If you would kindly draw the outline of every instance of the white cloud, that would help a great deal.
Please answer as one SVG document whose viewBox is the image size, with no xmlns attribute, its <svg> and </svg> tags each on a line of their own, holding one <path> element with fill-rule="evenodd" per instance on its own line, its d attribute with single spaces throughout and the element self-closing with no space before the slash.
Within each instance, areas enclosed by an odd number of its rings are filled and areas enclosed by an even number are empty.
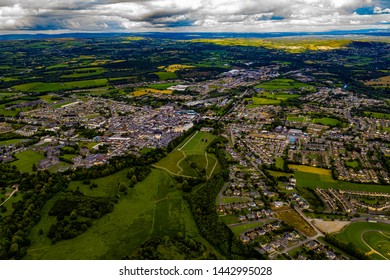
<svg viewBox="0 0 390 280">
<path fill-rule="evenodd" d="M 210 31 L 211 26 L 213 31 L 257 31 L 261 32 L 270 31 L 310 31 L 317 28 L 323 30 L 358 28 L 388 27 L 380 24 L 384 21 L 383 14 L 389 13 L 389 8 L 378 8 L 384 5 L 377 0 L 126 0 L 4 0 L 0 0 L 0 30 L 41 29 L 53 29 L 98 31 L 117 30 L 144 31 L 151 30 Z M 379 5 L 374 10 L 375 15 L 358 15 L 353 12 L 359 7 L 373 7 Z M 188 26 L 190 22 L 194 26 Z"/>
</svg>

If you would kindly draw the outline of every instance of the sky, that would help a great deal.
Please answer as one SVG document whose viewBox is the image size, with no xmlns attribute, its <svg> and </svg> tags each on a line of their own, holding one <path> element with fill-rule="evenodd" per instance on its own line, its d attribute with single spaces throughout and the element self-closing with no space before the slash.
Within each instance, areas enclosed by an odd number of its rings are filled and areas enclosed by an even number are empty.
<svg viewBox="0 0 390 280">
<path fill-rule="evenodd" d="M 390 31 L 390 0 L 122 0 L 0 0 L 0 34 L 21 33 L 54 33 L 77 32 L 216 32 L 321 32 L 339 30 L 349 30 L 380 29 Z"/>
</svg>

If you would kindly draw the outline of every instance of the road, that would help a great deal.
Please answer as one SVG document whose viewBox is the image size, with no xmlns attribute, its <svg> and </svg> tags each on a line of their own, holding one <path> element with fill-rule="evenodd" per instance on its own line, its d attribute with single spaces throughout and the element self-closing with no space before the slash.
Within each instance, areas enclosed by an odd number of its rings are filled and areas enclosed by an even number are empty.
<svg viewBox="0 0 390 280">
<path fill-rule="evenodd" d="M 0 207 L 6 203 L 15 193 L 19 191 L 18 187 L 14 188 L 10 195 L 4 202 L 0 204 Z"/>
</svg>

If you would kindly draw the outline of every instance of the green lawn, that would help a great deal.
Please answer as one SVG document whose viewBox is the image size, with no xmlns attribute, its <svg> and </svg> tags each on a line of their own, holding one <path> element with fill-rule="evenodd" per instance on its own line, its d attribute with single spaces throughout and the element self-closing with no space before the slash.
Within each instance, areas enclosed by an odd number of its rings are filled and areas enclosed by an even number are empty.
<svg viewBox="0 0 390 280">
<path fill-rule="evenodd" d="M 297 180 L 297 186 L 302 187 L 318 188 L 317 187 L 328 189 L 326 188 L 334 188 L 347 190 L 368 191 L 373 192 L 377 192 L 390 193 L 390 186 L 386 185 L 365 184 L 361 184 L 349 182 L 334 180 L 330 175 L 324 174 L 318 174 L 299 171 L 295 171 L 294 175 Z"/>
<path fill-rule="evenodd" d="M 313 119 L 313 123 L 318 124 L 320 124 L 334 127 L 335 126 L 339 125 L 340 123 L 340 121 L 336 119 L 332 118 L 325 117 L 320 119 L 318 118 Z"/>
<path fill-rule="evenodd" d="M 259 85 L 255 86 L 255 88 L 259 88 L 269 90 L 286 90 L 291 89 L 308 88 L 312 89 L 314 87 L 313 86 L 300 82 L 290 79 L 273 79 L 275 80 L 268 81 Z"/>
<path fill-rule="evenodd" d="M 198 154 L 203 155 L 208 145 L 210 145 L 213 140 L 215 137 L 215 135 L 205 132 L 199 132 L 201 131 L 193 133 L 190 137 L 183 141 L 184 142 L 177 147 L 179 147 L 178 149 L 183 151 L 187 155 Z"/>
<path fill-rule="evenodd" d="M 58 197 L 53 198 L 47 203 L 42 211 L 42 219 L 32 230 L 29 237 L 32 243 L 27 253 L 26 259 L 118 259 L 129 254 L 143 242 L 154 235 L 175 235 L 180 232 L 203 243 L 209 247 L 208 243 L 200 236 L 190 211 L 182 198 L 182 192 L 177 189 L 176 182 L 164 172 L 153 169 L 151 173 L 143 182 L 139 183 L 133 188 L 128 190 L 129 194 L 121 196 L 119 203 L 115 205 L 113 211 L 95 222 L 86 232 L 71 240 L 61 241 L 52 246 L 49 240 L 45 235 L 54 221 L 46 214 Z M 96 180 L 103 180 L 102 184 L 106 184 L 110 182 L 110 176 Z M 116 178 L 123 178 L 122 171 L 115 175 Z M 44 235 L 39 235 L 39 229 L 44 231 Z M 101 185 L 97 189 L 105 187 Z"/>
<path fill-rule="evenodd" d="M 8 145 L 15 144 L 19 143 L 23 141 L 27 141 L 29 139 L 10 139 L 8 140 L 0 141 L 0 146 L 3 145 Z"/>
<path fill-rule="evenodd" d="M 347 161 L 345 162 L 347 166 L 351 167 L 352 168 L 358 168 L 359 166 L 359 162 L 356 160 L 352 161 Z"/>
<path fill-rule="evenodd" d="M 165 90 L 170 87 L 173 86 L 177 85 L 177 83 L 164 83 L 162 84 L 151 84 L 147 86 L 150 88 L 151 88 L 159 90 Z"/>
<path fill-rule="evenodd" d="M 24 151 L 15 155 L 18 160 L 15 161 L 11 163 L 11 165 L 15 165 L 21 172 L 32 172 L 32 166 L 34 162 L 37 166 L 39 162 L 39 161 L 44 159 L 44 156 L 38 153 L 28 150 Z"/>
<path fill-rule="evenodd" d="M 221 216 L 219 217 L 226 225 L 238 223 L 238 220 L 236 215 L 227 215 L 225 216 Z"/>
<path fill-rule="evenodd" d="M 241 203 L 250 201 L 250 199 L 246 197 L 223 197 L 222 199 L 222 203 L 224 204 Z"/>
<path fill-rule="evenodd" d="M 300 117 L 288 116 L 287 119 L 289 121 L 302 122 L 306 121 L 306 118 L 304 117 Z"/>
<path fill-rule="evenodd" d="M 6 208 L 8 210 L 4 213 L 0 212 L 0 216 L 4 217 L 12 214 L 14 210 L 12 206 L 12 204 L 17 202 L 21 200 L 23 196 L 21 196 L 23 195 L 19 192 L 15 193 L 4 205 Z M 8 198 L 8 197 L 2 194 L 0 194 L 0 198 L 3 197 L 6 199 Z"/>
<path fill-rule="evenodd" d="M 284 161 L 283 158 L 279 157 L 274 160 L 276 161 L 275 164 L 276 168 L 281 169 L 283 169 L 284 165 Z"/>
<path fill-rule="evenodd" d="M 380 119 L 386 119 L 390 120 L 390 115 L 388 112 L 387 114 L 385 113 L 373 112 L 369 111 L 365 111 L 364 113 L 366 116 Z"/>
<path fill-rule="evenodd" d="M 252 104 L 248 105 L 248 108 L 251 108 L 264 105 L 280 105 L 281 103 L 281 101 L 276 99 L 272 99 L 256 97 L 253 97 L 248 100 L 252 100 Z"/>
<path fill-rule="evenodd" d="M 74 181 L 70 182 L 69 186 L 69 190 L 75 190 L 77 189 L 87 196 L 96 197 L 111 197 L 115 196 L 118 192 L 118 187 L 119 183 L 123 182 L 127 185 L 129 185 L 130 181 L 127 177 L 128 169 L 124 169 L 114 174 L 104 177 L 90 180 L 91 184 L 94 183 L 99 187 L 91 189 L 90 186 L 85 184 L 81 181 Z"/>
<path fill-rule="evenodd" d="M 164 158 L 155 164 L 156 167 L 167 171 L 172 175 L 182 176 L 199 177 L 199 171 L 206 170 L 206 175 L 209 177 L 220 170 L 220 166 L 218 160 L 212 155 L 207 154 L 207 159 L 205 153 L 206 149 L 212 142 L 215 137 L 213 134 L 197 131 L 188 137 L 183 141 L 169 154 Z M 195 168 L 190 166 L 195 164 Z"/>
<path fill-rule="evenodd" d="M 264 222 L 257 222 L 259 221 L 255 222 L 247 223 L 235 226 L 229 227 L 236 236 L 240 236 L 243 233 L 250 230 L 254 229 L 263 225 L 264 225 Z"/>
<path fill-rule="evenodd" d="M 270 175 L 274 177 L 290 177 L 294 175 L 292 173 L 278 172 L 280 171 L 267 170 Z"/>
<path fill-rule="evenodd" d="M 335 235 L 338 238 L 346 243 L 352 242 L 356 246 L 361 250 L 367 254 L 370 258 L 377 259 L 385 259 L 371 250 L 372 249 L 382 254 L 385 258 L 390 259 L 390 225 L 386 224 L 379 223 L 357 222 L 349 225 L 340 233 Z"/>
<path fill-rule="evenodd" d="M 156 74 L 159 78 L 161 80 L 166 80 L 173 79 L 177 78 L 177 75 L 173 72 L 156 72 L 153 74 Z"/>
</svg>

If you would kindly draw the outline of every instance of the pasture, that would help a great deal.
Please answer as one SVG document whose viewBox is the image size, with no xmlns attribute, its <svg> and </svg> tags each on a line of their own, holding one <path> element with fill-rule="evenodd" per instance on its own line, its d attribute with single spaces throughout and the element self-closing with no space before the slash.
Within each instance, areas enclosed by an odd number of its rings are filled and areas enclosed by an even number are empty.
<svg viewBox="0 0 390 280">
<path fill-rule="evenodd" d="M 245 100 L 251 100 L 252 102 L 252 104 L 250 104 L 249 103 L 248 108 L 251 108 L 266 105 L 280 105 L 281 103 L 281 101 L 276 99 L 272 99 L 257 97 L 253 97 Z"/>
<path fill-rule="evenodd" d="M 173 72 L 161 72 L 163 71 L 152 73 L 158 76 L 160 80 L 164 80 L 175 79 L 177 78 L 177 75 Z"/>
<path fill-rule="evenodd" d="M 347 243 L 351 242 L 368 256 L 373 259 L 385 259 L 390 260 L 390 225 L 386 224 L 378 223 L 361 222 L 357 222 L 349 225 L 341 232 L 335 235 L 335 237 Z"/>
</svg>

